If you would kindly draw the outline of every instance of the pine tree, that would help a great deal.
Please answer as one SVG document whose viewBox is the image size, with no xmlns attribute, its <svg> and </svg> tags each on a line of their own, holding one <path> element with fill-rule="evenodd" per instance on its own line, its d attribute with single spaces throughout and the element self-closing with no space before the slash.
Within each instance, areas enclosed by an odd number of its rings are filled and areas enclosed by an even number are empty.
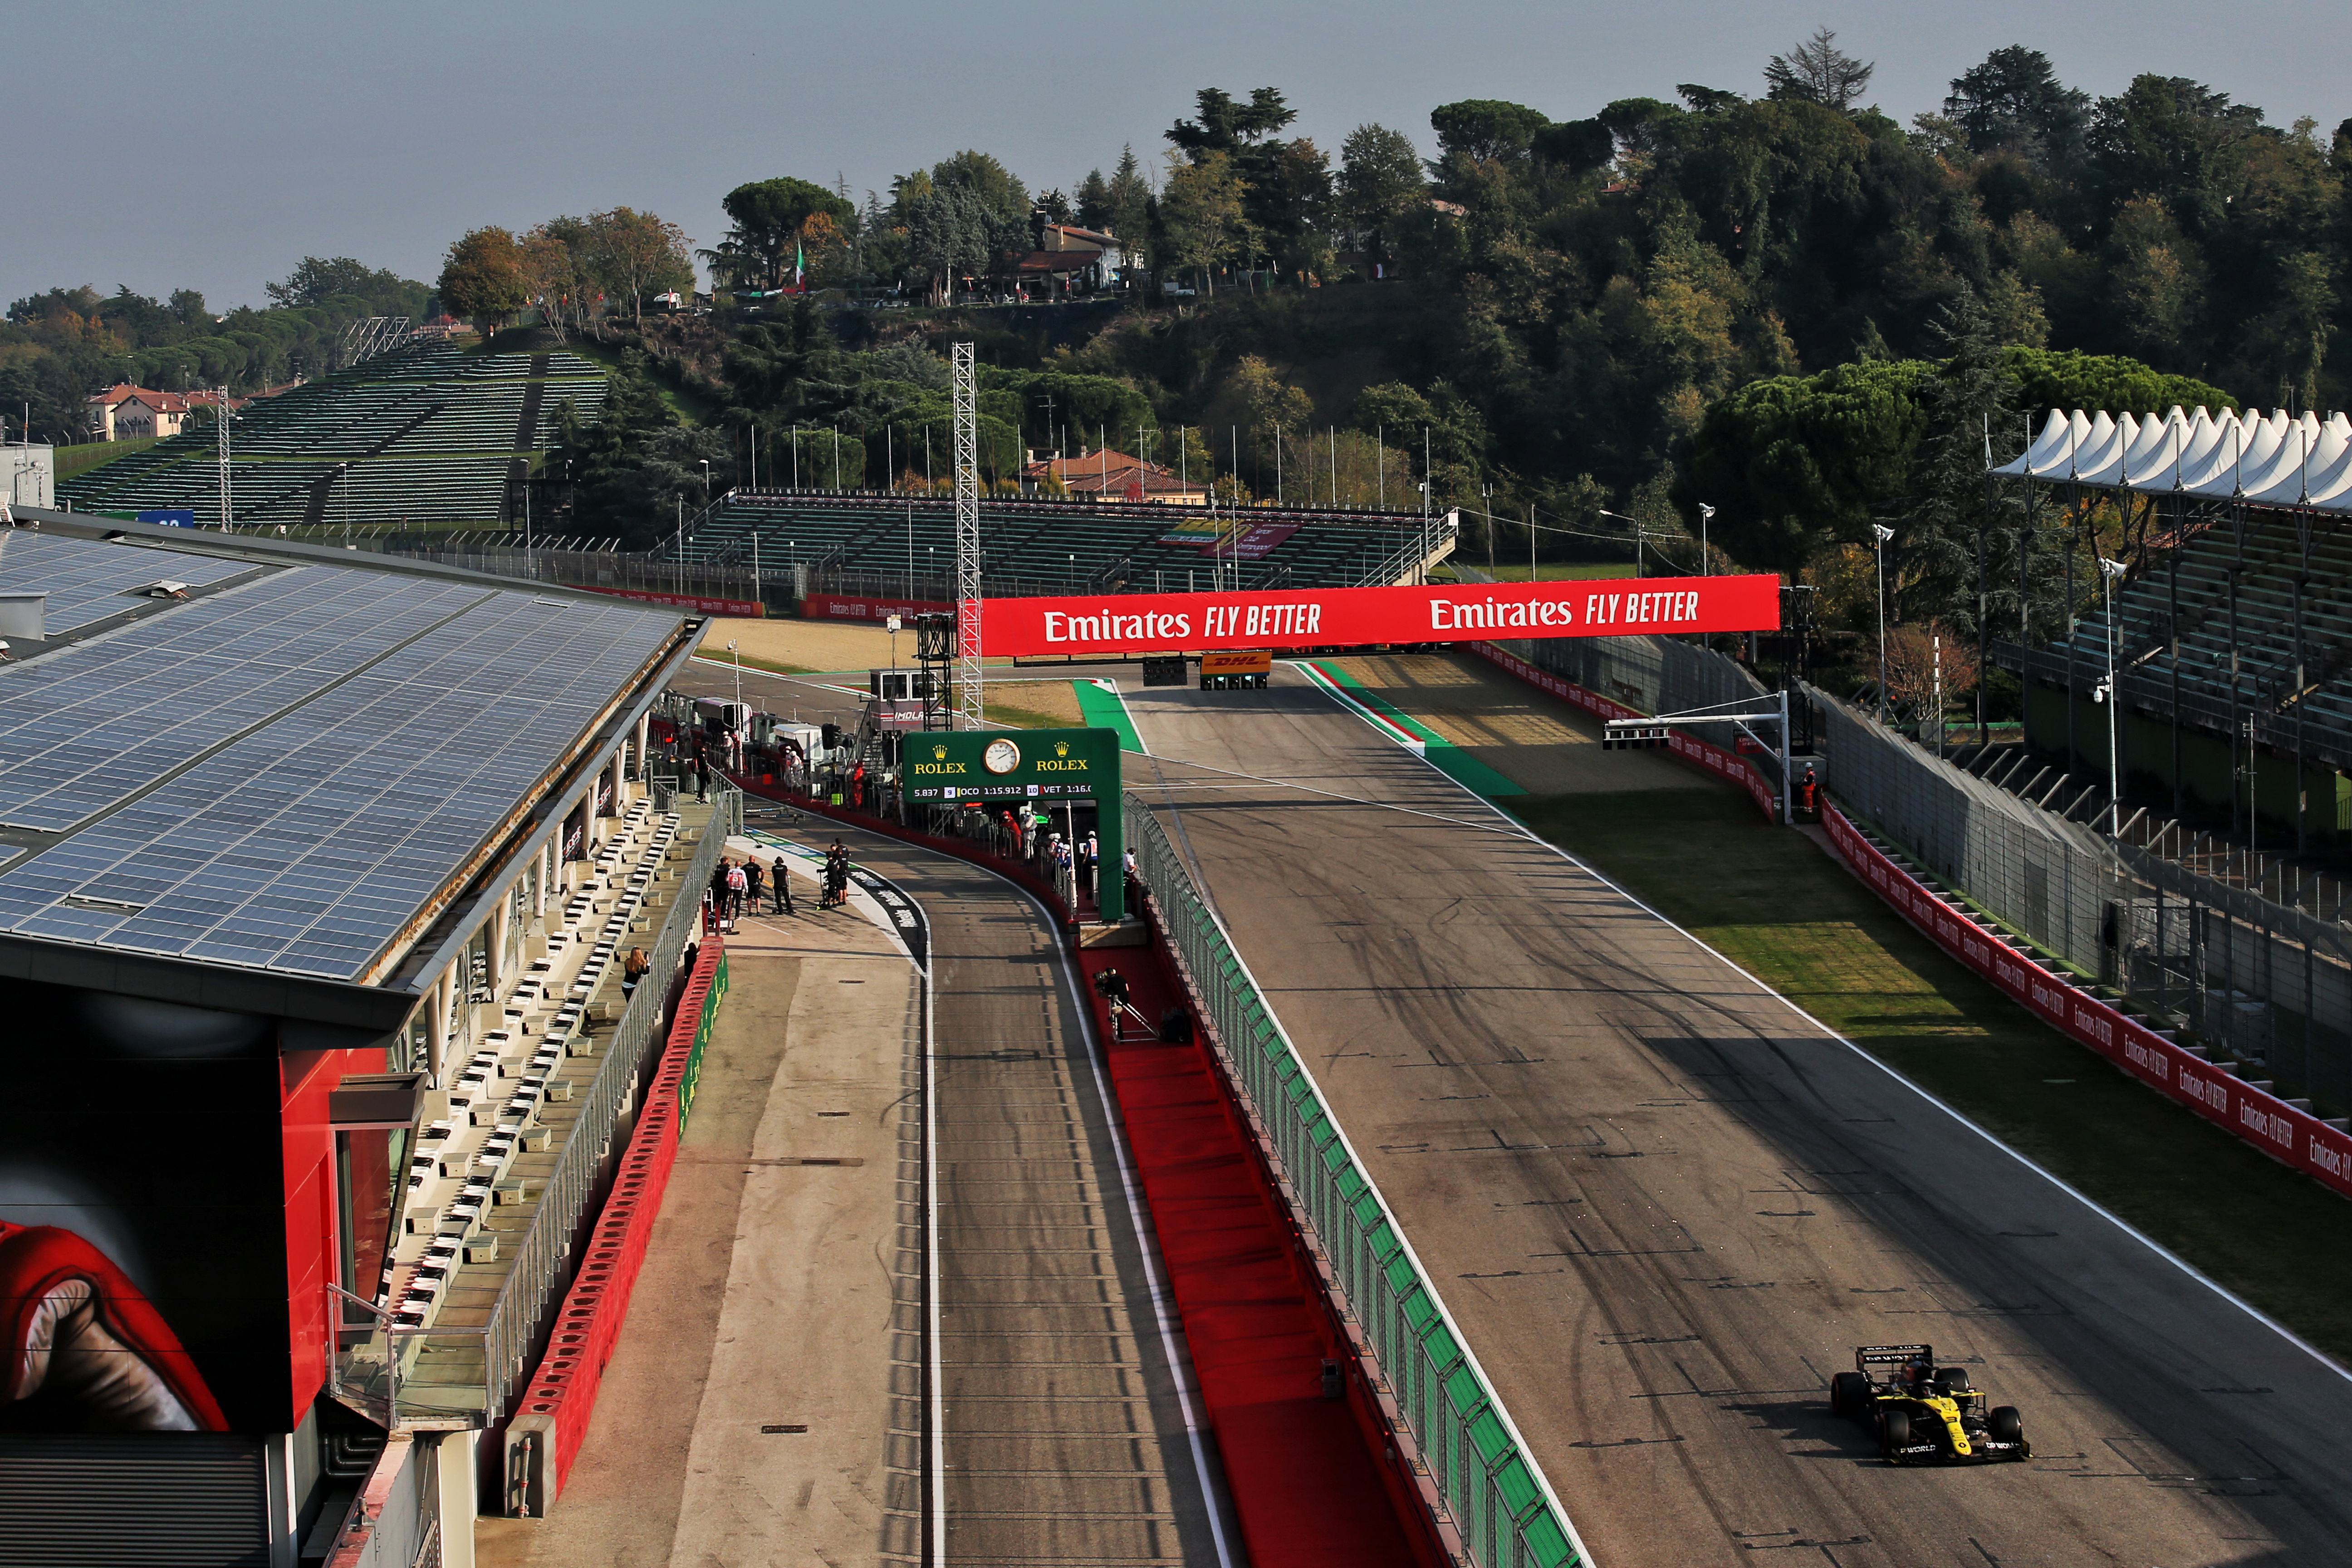
<svg viewBox="0 0 2352 1568">
<path fill-rule="evenodd" d="M 1888 546 L 1890 620 L 1937 621 L 1950 631 L 1973 640 L 1987 619 L 1993 629 L 2007 630 L 2016 624 L 2018 595 L 2015 568 L 2023 514 L 2013 489 L 1987 483 L 1989 432 L 2014 428 L 2020 388 L 2001 369 L 2000 342 L 1982 302 L 1966 289 L 1945 307 L 1933 329 L 1949 355 L 1921 394 L 1927 426 L 1916 449 L 1906 496 L 1891 523 L 1896 534 Z M 1985 601 L 1979 601 L 1980 561 Z"/>
<path fill-rule="evenodd" d="M 1140 240 L 1146 237 L 1148 205 L 1152 196 L 1151 186 L 1129 144 L 1123 147 L 1122 154 L 1106 190 L 1104 216 L 1110 230 L 1123 238 Z"/>
<path fill-rule="evenodd" d="M 1110 188 L 1098 168 L 1090 171 L 1078 185 L 1075 214 L 1076 223 L 1082 227 L 1099 230 L 1107 224 L 1115 221 L 1110 217 L 1111 197 Z"/>
</svg>

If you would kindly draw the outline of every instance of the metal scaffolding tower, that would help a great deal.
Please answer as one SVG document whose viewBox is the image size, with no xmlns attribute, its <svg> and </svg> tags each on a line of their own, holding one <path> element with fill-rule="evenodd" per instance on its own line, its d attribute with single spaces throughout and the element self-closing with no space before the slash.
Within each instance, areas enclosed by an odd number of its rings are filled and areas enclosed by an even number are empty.
<svg viewBox="0 0 2352 1568">
<path fill-rule="evenodd" d="M 964 729 L 976 730 L 982 725 L 982 680 L 981 653 L 981 551 L 979 527 L 975 378 L 972 343 L 959 342 L 950 345 L 952 383 L 954 493 L 956 512 L 958 664 L 956 680 Z"/>
<path fill-rule="evenodd" d="M 234 519 L 230 422 L 231 407 L 228 387 L 225 384 L 218 389 L 215 408 L 216 450 L 219 515 L 219 526 L 224 532 L 233 531 Z"/>
</svg>

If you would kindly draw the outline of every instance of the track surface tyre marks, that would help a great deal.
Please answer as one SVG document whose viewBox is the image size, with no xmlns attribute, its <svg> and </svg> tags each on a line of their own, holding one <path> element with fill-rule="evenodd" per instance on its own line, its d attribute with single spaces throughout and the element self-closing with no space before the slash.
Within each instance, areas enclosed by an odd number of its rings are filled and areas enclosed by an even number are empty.
<svg viewBox="0 0 2352 1568">
<path fill-rule="evenodd" d="M 2342 1376 L 1551 849 L 1513 835 L 1493 812 L 1283 671 L 1265 693 L 1130 692 L 1138 727 L 1160 763 L 1130 759 L 1130 784 L 1186 780 L 1162 820 L 1197 862 L 1227 923 L 1601 1565 L 1754 1563 L 1753 1551 L 1817 1548 L 1837 1564 L 2352 1563 Z M 2024 1417 L 2036 1457 L 2021 1466 L 1887 1468 L 1869 1431 L 1830 1412 L 1829 1380 L 1859 1343 L 1925 1340 Z M 1235 772 L 1363 797 L 1403 813 L 1231 777 Z"/>
</svg>

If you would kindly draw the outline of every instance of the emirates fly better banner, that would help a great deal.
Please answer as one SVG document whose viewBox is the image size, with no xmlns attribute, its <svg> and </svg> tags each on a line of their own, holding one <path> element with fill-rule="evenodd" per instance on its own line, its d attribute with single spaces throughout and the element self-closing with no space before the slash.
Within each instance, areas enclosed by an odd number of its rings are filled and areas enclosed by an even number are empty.
<svg viewBox="0 0 2352 1568">
<path fill-rule="evenodd" d="M 1780 626 L 1777 576 L 1755 575 L 1253 592 L 987 599 L 982 605 L 982 648 L 991 656 L 1266 649 L 1635 634 L 1775 631 Z"/>
</svg>

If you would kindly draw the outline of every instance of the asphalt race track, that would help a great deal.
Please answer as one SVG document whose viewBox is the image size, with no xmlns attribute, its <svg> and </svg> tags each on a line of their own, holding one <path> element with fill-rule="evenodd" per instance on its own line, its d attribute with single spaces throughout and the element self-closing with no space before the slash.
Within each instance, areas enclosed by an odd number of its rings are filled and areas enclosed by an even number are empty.
<svg viewBox="0 0 2352 1568">
<path fill-rule="evenodd" d="M 1127 691 L 1152 762 L 1128 758 L 1129 788 L 1166 782 L 1164 816 L 1570 1510 L 1599 1566 L 1830 1563 L 1844 1568 L 2352 1563 L 2352 1381 L 1908 1087 L 1584 868 L 1521 834 L 1490 808 L 1281 668 L 1265 692 Z M 1860 1343 L 1924 1341 L 2025 1417 L 2030 1463 L 1948 1469 L 1889 1468 L 1860 1428 L 1828 1416 L 1825 1385 Z M 1297 784 L 1385 804 L 1335 801 Z"/>
</svg>

